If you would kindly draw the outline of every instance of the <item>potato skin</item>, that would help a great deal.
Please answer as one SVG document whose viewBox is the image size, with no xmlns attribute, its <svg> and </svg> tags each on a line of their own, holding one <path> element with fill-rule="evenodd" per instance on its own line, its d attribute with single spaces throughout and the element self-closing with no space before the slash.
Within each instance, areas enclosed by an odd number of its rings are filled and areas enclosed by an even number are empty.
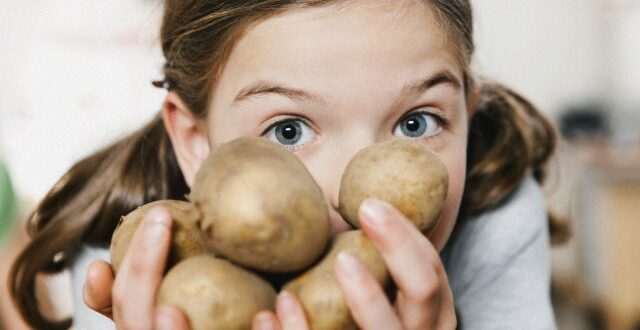
<svg viewBox="0 0 640 330">
<path fill-rule="evenodd" d="M 184 312 L 190 322 L 191 330 L 221 330 L 250 329 L 253 318 L 260 310 L 273 310 L 276 296 L 275 290 L 265 281 L 256 275 L 232 264 L 228 261 L 205 255 L 200 255 L 180 262 L 170 270 L 163 280 L 158 292 L 157 303 L 161 305 L 172 305 Z"/>
<path fill-rule="evenodd" d="M 361 230 L 353 230 L 340 233 L 335 237 L 328 255 L 312 268 L 297 278 L 285 285 L 284 289 L 297 295 L 304 307 L 310 327 L 314 330 L 345 330 L 358 329 L 345 300 L 342 291 L 334 272 L 334 267 L 338 253 L 342 251 L 346 251 L 359 258 L 360 260 L 383 287 L 389 282 L 389 274 L 383 259 L 369 239 L 365 236 Z"/>
<path fill-rule="evenodd" d="M 328 205 L 320 188 L 304 165 L 295 155 L 284 148 L 262 138 L 243 137 L 221 145 L 215 149 L 205 161 L 196 175 L 194 186 L 189 198 L 203 213 L 202 229 L 215 253 L 224 256 L 235 263 L 260 271 L 280 273 L 298 271 L 307 267 L 317 259 L 324 250 L 330 235 Z"/>
<path fill-rule="evenodd" d="M 445 166 L 436 155 L 431 152 L 421 143 L 405 139 L 395 139 L 367 147 L 357 153 L 347 166 L 341 180 L 341 185 L 339 195 L 339 211 L 346 221 L 360 229 L 358 214 L 359 206 L 366 198 L 373 197 L 387 202 L 394 206 L 416 225 L 421 232 L 428 233 L 436 224 L 444 203 L 448 189 L 448 172 Z"/>
<path fill-rule="evenodd" d="M 199 228 L 200 213 L 193 204 L 187 202 L 174 200 L 161 200 L 142 205 L 122 218 L 120 223 L 114 232 L 112 237 L 110 249 L 111 257 L 111 262 L 115 271 L 117 272 L 135 232 L 147 213 L 153 208 L 157 206 L 165 207 L 171 215 L 173 220 L 172 239 L 167 267 L 169 268 L 178 262 L 189 257 L 205 253 L 210 253 L 204 237 Z"/>
</svg>

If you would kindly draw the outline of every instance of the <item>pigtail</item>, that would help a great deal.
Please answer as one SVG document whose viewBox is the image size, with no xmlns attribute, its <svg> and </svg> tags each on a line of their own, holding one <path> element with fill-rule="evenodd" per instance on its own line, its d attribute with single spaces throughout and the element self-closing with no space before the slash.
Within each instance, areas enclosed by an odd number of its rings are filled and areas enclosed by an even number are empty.
<svg viewBox="0 0 640 330">
<path fill-rule="evenodd" d="M 534 105 L 513 90 L 496 83 L 480 83 L 479 94 L 475 113 L 471 120 L 469 130 L 467 187 L 474 187 L 465 192 L 463 203 L 463 213 L 473 215 L 498 206 L 507 201 L 523 178 L 530 173 L 542 185 L 546 179 L 548 162 L 556 147 L 557 135 L 552 125 Z M 552 242 L 557 243 L 563 242 L 570 235 L 566 223 L 550 213 L 549 217 Z"/>
<path fill-rule="evenodd" d="M 84 242 L 101 245 L 107 245 L 120 217 L 147 202 L 160 199 L 183 199 L 188 189 L 177 163 L 171 143 L 166 133 L 161 117 L 157 116 L 154 120 L 142 129 L 78 162 L 56 183 L 28 218 L 27 229 L 32 240 L 17 258 L 11 269 L 9 277 L 9 291 L 20 313 L 30 326 L 37 329 L 68 329 L 72 323 L 70 319 L 56 321 L 48 319 L 39 308 L 36 296 L 36 276 L 40 273 L 56 273 L 66 268 L 70 254 Z"/>
</svg>

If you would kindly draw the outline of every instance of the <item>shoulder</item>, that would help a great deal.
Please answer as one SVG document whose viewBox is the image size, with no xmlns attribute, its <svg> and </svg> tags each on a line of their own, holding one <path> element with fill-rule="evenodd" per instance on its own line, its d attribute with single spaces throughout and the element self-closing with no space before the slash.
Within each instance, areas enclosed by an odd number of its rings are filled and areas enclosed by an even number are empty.
<svg viewBox="0 0 640 330">
<path fill-rule="evenodd" d="M 544 197 L 540 187 L 532 177 L 525 178 L 516 191 L 507 202 L 495 209 L 462 221 L 442 253 L 443 260 L 459 313 L 460 324 L 473 324 L 473 329 L 517 328 L 550 329 L 555 328 L 549 292 L 550 286 L 551 259 L 547 216 Z"/>
<path fill-rule="evenodd" d="M 444 252 L 444 258 L 449 259 L 453 258 L 458 259 L 462 258 L 471 260 L 473 264 L 479 264 L 496 266 L 506 262 L 540 239 L 548 238 L 548 221 L 544 195 L 538 183 L 531 177 L 525 177 L 511 197 L 499 207 L 470 218 L 461 219 Z"/>
</svg>

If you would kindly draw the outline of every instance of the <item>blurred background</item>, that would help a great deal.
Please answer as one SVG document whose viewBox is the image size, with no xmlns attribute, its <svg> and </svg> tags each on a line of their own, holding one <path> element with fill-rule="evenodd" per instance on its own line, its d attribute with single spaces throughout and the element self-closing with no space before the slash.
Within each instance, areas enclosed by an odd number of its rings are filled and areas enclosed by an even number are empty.
<svg viewBox="0 0 640 330">
<path fill-rule="evenodd" d="M 563 136 L 546 189 L 549 204 L 556 213 L 571 219 L 572 238 L 553 250 L 553 298 L 559 329 L 640 329 L 640 243 L 640 217 L 635 208 L 640 202 L 640 31 L 640 0 L 539 0 L 535 1 L 483 0 L 474 1 L 478 50 L 474 69 L 483 76 L 503 82 L 527 96 L 553 120 Z M 43 0 L 16 1 L 0 0 L 0 192 L 0 301 L 0 328 L 21 329 L 21 323 L 12 312 L 4 284 L 9 262 L 27 239 L 22 222 L 27 214 L 61 175 L 79 158 L 146 122 L 160 109 L 164 91 L 152 87 L 151 80 L 160 79 L 163 60 L 156 37 L 162 12 L 161 1 L 126 0 Z M 48 307 L 53 315 L 67 315 L 71 309 L 67 274 L 48 279 L 45 285 L 57 299 Z"/>
</svg>

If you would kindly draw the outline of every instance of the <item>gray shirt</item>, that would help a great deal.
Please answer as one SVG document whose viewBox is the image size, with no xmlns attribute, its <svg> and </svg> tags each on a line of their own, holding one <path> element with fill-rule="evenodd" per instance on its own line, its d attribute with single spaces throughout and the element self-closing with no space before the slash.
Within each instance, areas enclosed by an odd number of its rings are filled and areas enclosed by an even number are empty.
<svg viewBox="0 0 640 330">
<path fill-rule="evenodd" d="M 550 253 L 548 221 L 543 193 L 537 183 L 530 176 L 521 185 L 509 201 L 497 209 L 463 221 L 458 227 L 441 254 L 453 293 L 461 329 L 556 329 L 550 296 L 551 257 Z"/>
<path fill-rule="evenodd" d="M 461 329 L 556 329 L 550 298 L 550 252 L 548 226 L 544 198 L 540 188 L 532 178 L 526 178 L 510 200 L 499 208 L 472 218 L 462 220 L 441 254 L 453 293 Z M 83 246 L 71 266 L 74 307 L 74 329 L 111 330 L 116 329 L 111 321 L 87 308 L 82 301 L 82 288 L 87 267 L 95 259 L 109 260 L 108 250 Z"/>
</svg>

